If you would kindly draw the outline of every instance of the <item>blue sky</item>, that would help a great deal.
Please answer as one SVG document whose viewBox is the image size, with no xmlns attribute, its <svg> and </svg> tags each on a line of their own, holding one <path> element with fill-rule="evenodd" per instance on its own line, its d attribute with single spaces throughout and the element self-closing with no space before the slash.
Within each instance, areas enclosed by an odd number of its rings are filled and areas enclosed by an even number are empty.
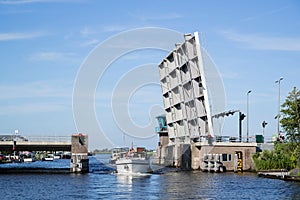
<svg viewBox="0 0 300 200">
<path fill-rule="evenodd" d="M 75 80 L 82 63 L 96 46 L 113 35 L 135 28 L 152 27 L 168 28 L 183 33 L 200 32 L 203 47 L 207 50 L 217 66 L 223 79 L 227 98 L 227 109 L 239 109 L 246 112 L 246 92 L 252 90 L 249 100 L 250 116 L 250 135 L 262 132 L 261 124 L 263 120 L 267 121 L 266 136 L 272 136 L 276 131 L 276 121 L 278 90 L 275 80 L 284 77 L 281 86 L 282 102 L 294 86 L 300 87 L 299 73 L 300 41 L 300 2 L 295 0 L 279 1 L 270 0 L 262 1 L 174 1 L 143 1 L 49 0 L 22 0 L 16 1 L 0 0 L 0 56 L 1 60 L 0 75 L 0 133 L 13 133 L 16 128 L 23 135 L 68 135 L 77 132 L 72 110 L 72 95 Z M 146 50 L 138 52 L 131 53 L 114 62 L 99 84 L 96 93 L 95 107 L 98 120 L 105 124 L 105 132 L 112 134 L 110 140 L 116 145 L 122 145 L 122 132 L 113 124 L 110 109 L 110 96 L 115 84 L 122 75 L 132 68 L 147 63 L 159 63 L 167 53 L 163 51 Z M 147 124 L 149 106 L 156 104 L 162 105 L 161 90 L 157 87 L 146 87 L 136 92 L 129 103 L 131 117 L 142 126 Z M 223 135 L 238 135 L 238 119 L 235 115 L 227 119 L 223 131 Z M 127 137 L 125 142 L 130 145 L 132 141 L 154 148 L 157 143 L 157 136 L 147 140 L 140 140 Z M 102 148 L 107 145 L 99 141 L 91 140 L 91 148 Z"/>
</svg>

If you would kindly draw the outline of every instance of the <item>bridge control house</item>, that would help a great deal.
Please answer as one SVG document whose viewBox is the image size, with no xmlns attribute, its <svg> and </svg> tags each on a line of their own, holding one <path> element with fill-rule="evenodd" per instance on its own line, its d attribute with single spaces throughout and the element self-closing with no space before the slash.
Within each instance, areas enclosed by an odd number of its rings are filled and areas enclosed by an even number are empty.
<svg viewBox="0 0 300 200">
<path fill-rule="evenodd" d="M 193 34 L 188 34 L 184 35 L 184 42 L 180 44 L 175 44 L 175 49 L 168 54 L 158 66 L 165 114 L 157 117 L 159 125 L 155 130 L 159 135 L 159 140 L 156 154 L 153 159 L 154 164 L 193 169 L 199 169 L 205 171 L 221 171 L 228 170 L 233 171 L 254 170 L 254 165 L 252 156 L 256 151 L 257 143 L 247 139 L 248 142 L 243 142 L 242 138 L 228 137 L 215 134 L 214 129 L 213 118 L 211 110 L 213 106 L 210 101 L 208 92 L 216 89 L 207 85 L 207 68 L 211 66 L 205 64 L 204 59 L 204 53 L 200 46 L 199 37 L 197 31 Z"/>
</svg>

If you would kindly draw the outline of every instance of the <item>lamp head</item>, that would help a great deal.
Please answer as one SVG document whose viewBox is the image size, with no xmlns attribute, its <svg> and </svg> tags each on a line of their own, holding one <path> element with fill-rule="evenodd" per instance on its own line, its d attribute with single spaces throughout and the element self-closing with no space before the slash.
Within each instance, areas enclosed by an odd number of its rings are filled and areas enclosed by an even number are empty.
<svg viewBox="0 0 300 200">
<path fill-rule="evenodd" d="M 280 79 L 274 82 L 277 83 L 279 83 L 282 79 L 283 81 L 283 77 L 280 77 Z"/>
</svg>

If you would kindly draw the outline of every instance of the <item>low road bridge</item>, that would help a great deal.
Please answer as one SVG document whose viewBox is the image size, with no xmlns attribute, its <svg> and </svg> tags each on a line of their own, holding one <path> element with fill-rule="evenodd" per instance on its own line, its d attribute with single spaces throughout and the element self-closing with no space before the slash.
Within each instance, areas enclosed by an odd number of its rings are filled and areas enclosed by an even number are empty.
<svg viewBox="0 0 300 200">
<path fill-rule="evenodd" d="M 81 134 L 72 134 L 72 136 L 46 136 L 36 137 L 38 136 L 28 137 L 29 136 L 24 137 L 19 135 L 0 135 L 0 152 L 27 151 L 71 151 L 70 170 L 71 173 L 84 173 L 89 171 L 88 146 L 88 135 L 79 133 Z"/>
<path fill-rule="evenodd" d="M 30 151 L 71 151 L 72 144 L 71 143 L 71 137 L 69 136 L 29 136 L 24 139 L 21 140 L 17 138 L 16 140 L 6 141 L 0 141 L 0 151 Z"/>
</svg>

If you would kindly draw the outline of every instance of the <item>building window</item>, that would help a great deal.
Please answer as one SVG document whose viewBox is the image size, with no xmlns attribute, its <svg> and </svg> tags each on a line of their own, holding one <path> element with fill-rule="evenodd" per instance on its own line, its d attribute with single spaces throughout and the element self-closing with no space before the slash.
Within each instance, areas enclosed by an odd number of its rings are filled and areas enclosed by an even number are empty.
<svg viewBox="0 0 300 200">
<path fill-rule="evenodd" d="M 225 162 L 231 162 L 232 160 L 232 155 L 230 154 L 222 154 L 222 160 Z"/>
</svg>

